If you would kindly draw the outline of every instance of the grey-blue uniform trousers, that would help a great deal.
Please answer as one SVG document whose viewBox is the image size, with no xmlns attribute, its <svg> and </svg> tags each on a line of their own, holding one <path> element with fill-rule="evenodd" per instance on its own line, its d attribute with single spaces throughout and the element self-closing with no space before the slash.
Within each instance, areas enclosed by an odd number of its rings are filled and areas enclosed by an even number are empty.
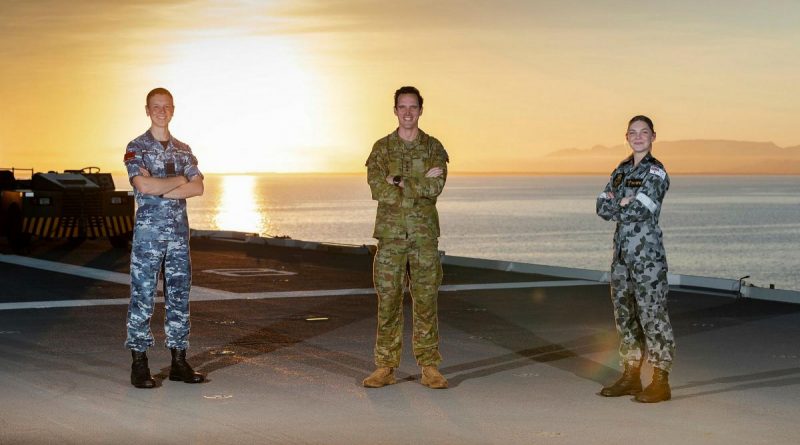
<svg viewBox="0 0 800 445">
<path fill-rule="evenodd" d="M 611 174 L 611 179 L 597 199 L 597 214 L 605 220 L 611 220 L 617 223 L 614 238 L 614 256 L 611 268 L 611 298 L 613 303 L 616 325 L 620 338 L 619 352 L 623 363 L 641 363 L 645 347 L 650 364 L 670 372 L 675 352 L 675 341 L 667 309 L 667 261 L 662 239 L 662 232 L 658 224 L 662 203 L 669 186 L 669 178 L 662 164 L 648 153 L 635 168 L 632 156 L 623 161 Z M 627 206 L 623 207 L 618 204 L 623 197 L 633 197 Z"/>
<path fill-rule="evenodd" d="M 130 264 L 131 282 L 131 299 L 128 312 L 126 348 L 143 352 L 155 342 L 149 325 L 153 311 L 159 273 L 163 263 L 164 269 L 165 323 L 166 344 L 167 348 L 188 349 L 189 323 L 189 296 L 191 284 L 191 264 L 189 248 L 189 227 L 185 199 L 170 199 L 144 194 L 134 188 L 137 206 Z M 147 169 L 154 178 L 181 175 L 190 180 L 201 173 L 197 166 L 197 160 L 188 145 L 171 136 L 166 149 L 152 135 L 149 130 L 128 144 L 124 161 L 130 180 L 140 174 L 139 168 Z"/>
</svg>

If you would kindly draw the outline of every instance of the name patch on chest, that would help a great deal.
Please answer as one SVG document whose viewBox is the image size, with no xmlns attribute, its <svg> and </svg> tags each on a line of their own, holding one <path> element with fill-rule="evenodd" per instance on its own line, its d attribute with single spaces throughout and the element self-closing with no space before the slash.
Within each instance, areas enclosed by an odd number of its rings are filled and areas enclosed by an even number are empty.
<svg viewBox="0 0 800 445">
<path fill-rule="evenodd" d="M 640 179 L 628 179 L 625 183 L 626 188 L 627 187 L 639 187 L 642 185 L 643 181 Z"/>
</svg>

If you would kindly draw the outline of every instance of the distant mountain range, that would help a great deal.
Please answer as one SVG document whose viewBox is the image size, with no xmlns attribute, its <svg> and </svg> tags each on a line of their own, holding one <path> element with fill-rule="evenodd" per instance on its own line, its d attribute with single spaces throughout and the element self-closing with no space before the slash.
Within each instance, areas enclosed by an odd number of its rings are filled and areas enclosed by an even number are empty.
<svg viewBox="0 0 800 445">
<path fill-rule="evenodd" d="M 781 147 L 769 142 L 728 141 L 722 140 L 683 140 L 679 141 L 656 141 L 652 154 L 663 163 L 670 174 L 787 174 L 800 175 L 800 146 L 788 147 Z M 599 145 L 588 149 L 566 149 L 555 151 L 536 160 L 535 171 L 546 173 L 608 173 L 614 169 L 619 162 L 630 154 L 630 150 L 625 144 L 609 147 Z"/>
</svg>

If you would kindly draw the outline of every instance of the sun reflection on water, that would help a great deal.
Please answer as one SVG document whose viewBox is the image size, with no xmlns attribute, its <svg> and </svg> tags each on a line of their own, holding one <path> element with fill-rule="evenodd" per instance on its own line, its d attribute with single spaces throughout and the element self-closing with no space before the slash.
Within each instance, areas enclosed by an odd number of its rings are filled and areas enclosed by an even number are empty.
<svg viewBox="0 0 800 445">
<path fill-rule="evenodd" d="M 214 225 L 221 230 L 228 230 L 250 232 L 261 234 L 267 234 L 270 223 L 267 213 L 259 210 L 259 202 L 256 190 L 256 177 L 249 175 L 227 175 L 222 177 L 220 195 L 215 207 Z"/>
</svg>

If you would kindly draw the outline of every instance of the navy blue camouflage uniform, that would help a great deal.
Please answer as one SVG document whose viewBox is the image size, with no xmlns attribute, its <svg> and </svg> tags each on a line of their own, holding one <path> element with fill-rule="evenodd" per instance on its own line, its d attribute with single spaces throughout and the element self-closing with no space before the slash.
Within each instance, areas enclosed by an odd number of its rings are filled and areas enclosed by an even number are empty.
<svg viewBox="0 0 800 445">
<path fill-rule="evenodd" d="M 662 238 L 662 232 L 658 224 L 662 204 L 670 182 L 664 167 L 658 160 L 648 153 L 635 168 L 632 155 L 626 159 L 613 171 L 609 182 L 597 199 L 596 207 L 597 213 L 601 218 L 617 222 L 614 238 L 614 255 L 610 273 L 611 293 L 617 330 L 620 336 L 619 352 L 623 363 L 641 363 L 645 349 L 649 364 L 670 372 L 675 352 L 675 341 L 667 309 L 667 260 Z M 631 197 L 630 203 L 624 207 L 620 205 L 620 199 Z"/>
<path fill-rule="evenodd" d="M 134 188 L 137 207 L 130 263 L 131 283 L 131 299 L 128 312 L 126 348 L 136 351 L 144 351 L 155 343 L 149 326 L 153 311 L 159 274 L 163 263 L 164 269 L 165 323 L 166 344 L 168 348 L 187 349 L 190 326 L 189 317 L 189 296 L 191 284 L 191 264 L 189 248 L 189 226 L 185 199 L 170 199 L 142 193 Z M 184 176 L 189 180 L 202 174 L 198 168 L 196 159 L 188 145 L 171 136 L 166 148 L 152 136 L 149 130 L 127 145 L 124 161 L 131 183 L 135 176 L 141 175 L 140 168 L 146 169 L 153 177 Z"/>
</svg>

